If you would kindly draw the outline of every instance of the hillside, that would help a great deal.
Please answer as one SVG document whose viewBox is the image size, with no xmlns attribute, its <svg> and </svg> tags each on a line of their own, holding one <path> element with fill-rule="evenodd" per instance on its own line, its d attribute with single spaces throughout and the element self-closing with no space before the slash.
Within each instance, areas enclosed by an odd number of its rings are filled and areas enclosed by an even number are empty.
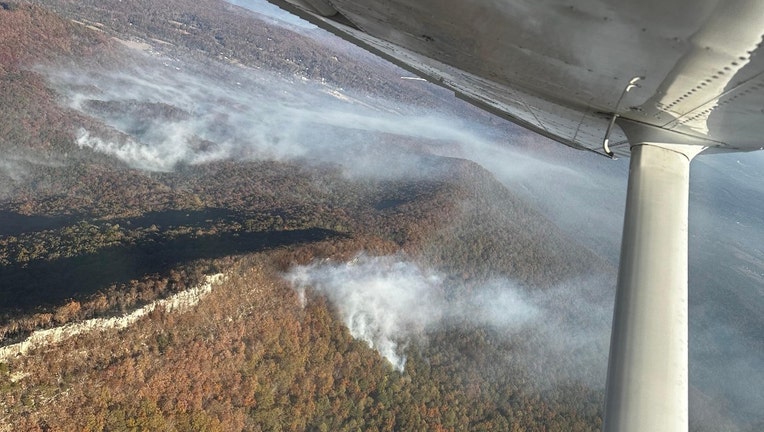
<svg viewBox="0 0 764 432">
<path fill-rule="evenodd" d="M 437 132 L 446 121 L 431 117 L 429 109 L 442 106 L 442 90 L 401 80 L 399 71 L 325 39 L 259 19 L 256 15 L 218 0 L 113 1 L 48 1 L 1 3 L 0 92 L 0 294 L 0 340 L 9 352 L 37 330 L 72 336 L 0 359 L 0 430 L 447 430 L 590 431 L 599 430 L 610 296 L 606 282 L 615 271 L 609 264 L 570 238 L 520 196 L 509 191 L 481 166 L 462 159 L 437 156 L 454 144 Z M 446 110 L 484 125 L 494 121 L 462 105 Z M 193 304 L 180 308 L 152 307 L 159 301 L 194 294 Z M 210 275 L 224 275 L 203 294 L 195 294 Z M 347 278 L 367 284 L 349 293 Z M 348 305 L 356 293 L 372 304 Z M 94 324 L 130 321 L 129 327 Z"/>
</svg>

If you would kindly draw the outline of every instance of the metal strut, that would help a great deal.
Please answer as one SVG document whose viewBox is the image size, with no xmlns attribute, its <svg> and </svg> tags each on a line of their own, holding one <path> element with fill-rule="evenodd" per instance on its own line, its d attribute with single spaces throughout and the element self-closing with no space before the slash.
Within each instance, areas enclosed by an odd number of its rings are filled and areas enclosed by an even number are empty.
<svg viewBox="0 0 764 432">
<path fill-rule="evenodd" d="M 650 142 L 632 145 L 630 170 L 620 263 L 611 338 L 603 432 L 686 432 L 688 428 L 688 211 L 690 160 L 705 147 Z"/>
</svg>

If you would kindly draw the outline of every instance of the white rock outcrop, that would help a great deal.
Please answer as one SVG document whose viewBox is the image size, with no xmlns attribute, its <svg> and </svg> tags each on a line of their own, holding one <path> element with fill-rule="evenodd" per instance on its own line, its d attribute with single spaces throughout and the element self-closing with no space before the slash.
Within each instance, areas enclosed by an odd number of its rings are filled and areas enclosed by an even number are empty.
<svg viewBox="0 0 764 432">
<path fill-rule="evenodd" d="M 223 273 L 207 276 L 203 283 L 193 288 L 175 294 L 165 299 L 157 300 L 130 313 L 121 316 L 108 318 L 97 318 L 49 329 L 35 331 L 24 341 L 0 348 L 0 361 L 5 361 L 16 356 L 25 355 L 31 350 L 52 344 L 58 343 L 74 336 L 87 332 L 126 328 L 158 308 L 163 309 L 168 312 L 182 312 L 196 305 L 205 296 L 212 291 L 214 285 L 221 283 L 225 278 Z"/>
</svg>

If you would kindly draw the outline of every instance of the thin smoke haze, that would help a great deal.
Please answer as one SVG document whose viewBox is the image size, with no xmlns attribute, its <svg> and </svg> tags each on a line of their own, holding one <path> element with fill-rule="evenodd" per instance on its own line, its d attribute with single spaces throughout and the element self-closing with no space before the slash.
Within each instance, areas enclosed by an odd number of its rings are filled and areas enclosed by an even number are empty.
<svg viewBox="0 0 764 432">
<path fill-rule="evenodd" d="M 467 294 L 454 299 L 446 297 L 446 275 L 425 268 L 402 256 L 376 256 L 359 255 L 348 263 L 321 262 L 295 267 L 284 276 L 294 287 L 304 306 L 312 293 L 326 296 L 334 306 L 353 337 L 363 341 L 383 355 L 397 371 L 404 371 L 406 346 L 414 339 L 425 340 L 428 334 L 455 325 L 480 326 L 490 328 L 510 338 L 522 334 L 533 338 L 523 359 L 529 366 L 546 364 L 540 357 L 557 358 L 556 354 L 576 351 L 579 359 L 590 363 L 584 366 L 582 361 L 573 361 L 570 365 L 555 368 L 555 373 L 544 379 L 551 382 L 560 379 L 598 380 L 603 371 L 607 334 L 606 313 L 596 313 L 601 305 L 595 305 L 587 292 L 596 281 L 572 284 L 542 292 L 529 292 L 520 288 L 511 281 L 496 279 L 472 290 Z M 569 313 L 581 315 L 573 320 L 558 313 L 559 304 L 566 304 Z"/>
<path fill-rule="evenodd" d="M 401 176 L 419 171 L 415 157 L 396 158 L 394 152 L 384 152 L 394 161 L 379 161 L 379 154 L 369 150 L 381 146 L 385 136 L 397 136 L 422 142 L 424 146 L 439 154 L 454 153 L 447 148 L 459 146 L 491 146 L 491 138 L 471 128 L 461 120 L 367 95 L 355 95 L 352 91 L 335 88 L 321 82 L 286 77 L 263 70 L 241 70 L 234 67 L 222 68 L 212 75 L 203 66 L 139 56 L 141 61 L 130 69 L 117 72 L 93 68 L 75 73 L 59 68 L 39 68 L 64 96 L 69 107 L 101 120 L 108 130 L 92 130 L 84 126 L 77 132 L 76 143 L 80 148 L 112 156 L 133 168 L 149 171 L 172 171 L 180 164 L 199 164 L 224 160 L 313 160 L 342 164 L 349 175 L 372 176 Z"/>
</svg>

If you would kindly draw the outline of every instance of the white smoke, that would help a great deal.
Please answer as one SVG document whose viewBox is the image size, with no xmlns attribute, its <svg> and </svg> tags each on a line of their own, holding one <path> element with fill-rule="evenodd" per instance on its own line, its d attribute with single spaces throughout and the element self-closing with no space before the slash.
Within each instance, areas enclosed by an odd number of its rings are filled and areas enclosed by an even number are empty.
<svg viewBox="0 0 764 432">
<path fill-rule="evenodd" d="M 412 335 L 417 333 L 439 321 L 444 309 L 444 300 L 438 293 L 441 276 L 426 272 L 414 264 L 392 257 L 376 257 L 360 256 L 348 263 L 322 263 L 295 267 L 286 277 L 293 284 L 304 301 L 307 287 L 327 296 L 337 309 L 342 319 L 354 338 L 364 341 L 391 362 L 394 368 L 400 371 L 404 369 L 406 358 L 401 349 Z"/>
<path fill-rule="evenodd" d="M 414 338 L 424 337 L 427 333 L 454 323 L 465 323 L 493 328 L 501 332 L 512 333 L 531 327 L 538 328 L 537 334 L 547 343 L 552 334 L 556 335 L 556 346 L 564 349 L 574 343 L 578 345 L 584 343 L 558 328 L 553 329 L 543 328 L 548 320 L 547 311 L 551 301 L 559 301 L 559 297 L 549 292 L 532 297 L 507 280 L 497 280 L 473 291 L 459 300 L 447 300 L 444 294 L 444 275 L 424 269 L 400 256 L 375 257 L 360 255 L 348 263 L 321 262 L 294 268 L 284 276 L 295 287 L 302 302 L 306 302 L 307 288 L 327 297 L 334 306 L 353 337 L 364 341 L 388 360 L 396 370 L 403 371 L 405 366 L 405 346 Z M 579 337 L 583 333 L 578 327 Z"/>
<path fill-rule="evenodd" d="M 385 176 L 405 174 L 421 171 L 416 161 L 407 161 L 408 156 L 389 161 L 397 153 L 390 149 L 390 137 L 397 137 L 439 154 L 454 155 L 444 148 L 459 144 L 464 147 L 489 148 L 494 139 L 453 116 L 438 114 L 422 109 L 298 76 L 287 77 L 267 70 L 244 69 L 221 65 L 214 68 L 178 60 L 158 59 L 137 54 L 136 64 L 129 69 L 117 71 L 94 68 L 72 72 L 62 68 L 38 68 L 66 99 L 68 106 L 98 120 L 117 133 L 106 136 L 87 125 L 78 133 L 77 146 L 112 156 L 133 168 L 151 171 L 170 171 L 180 164 L 198 164 L 222 160 L 312 160 L 343 165 L 349 175 Z"/>
<path fill-rule="evenodd" d="M 127 139 L 120 143 L 115 141 L 102 139 L 91 135 L 86 129 L 80 129 L 75 143 L 81 148 L 88 148 L 98 152 L 113 155 L 130 166 L 151 171 L 171 171 L 177 163 L 182 158 L 182 154 L 170 152 L 160 147 L 152 147 L 142 144 L 131 139 Z"/>
</svg>

